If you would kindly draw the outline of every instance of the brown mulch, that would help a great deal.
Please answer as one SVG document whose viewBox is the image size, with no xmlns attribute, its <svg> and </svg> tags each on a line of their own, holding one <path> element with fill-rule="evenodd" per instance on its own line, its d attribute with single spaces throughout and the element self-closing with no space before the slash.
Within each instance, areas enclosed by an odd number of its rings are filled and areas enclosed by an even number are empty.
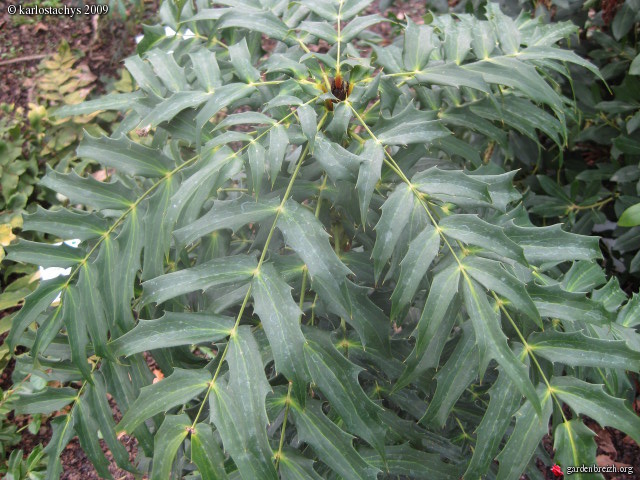
<svg viewBox="0 0 640 480">
<path fill-rule="evenodd" d="M 3 5 L 4 0 L 0 0 L 0 76 L 0 103 L 14 104 L 27 110 L 30 99 L 30 94 L 42 55 L 55 53 L 59 45 L 63 40 L 68 42 L 71 48 L 83 52 L 85 56 L 82 60 L 96 77 L 115 77 L 118 69 L 122 67 L 122 60 L 135 51 L 135 36 L 139 33 L 140 27 L 132 28 L 116 17 L 90 16 L 78 15 L 73 18 L 60 16 L 22 17 L 9 15 Z"/>
</svg>

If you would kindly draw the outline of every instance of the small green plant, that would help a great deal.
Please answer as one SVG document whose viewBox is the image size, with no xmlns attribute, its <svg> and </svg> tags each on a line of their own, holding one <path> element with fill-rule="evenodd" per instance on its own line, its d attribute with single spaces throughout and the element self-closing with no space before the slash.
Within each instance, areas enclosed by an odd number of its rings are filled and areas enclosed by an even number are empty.
<svg viewBox="0 0 640 480">
<path fill-rule="evenodd" d="M 595 464 L 596 443 L 581 414 L 640 439 L 640 420 L 624 401 L 631 387 L 626 370 L 640 371 L 639 299 L 627 297 L 602 271 L 597 238 L 565 232 L 559 225 L 535 227 L 508 172 L 490 161 L 498 148 L 516 158 L 533 153 L 510 144 L 511 130 L 531 137 L 534 153 L 545 139 L 562 146 L 567 140 L 566 118 L 575 114 L 575 104 L 552 87 L 552 77 L 568 62 L 598 72 L 590 63 L 556 44 L 576 30 L 570 23 L 545 24 L 524 14 L 513 20 L 488 3 L 485 21 L 470 15 L 437 15 L 428 26 L 408 21 L 403 36 L 383 48 L 367 28 L 385 19 L 377 15 L 357 16 L 371 2 L 359 0 L 303 0 L 195 10 L 192 2 L 164 2 L 161 18 L 179 33 L 167 38 L 150 28 L 148 41 L 124 64 L 140 89 L 58 109 L 57 118 L 109 110 L 124 112 L 124 119 L 110 137 L 85 135 L 76 153 L 114 171 L 107 182 L 49 170 L 41 185 L 68 197 L 73 208 L 38 211 L 24 218 L 23 230 L 82 240 L 78 248 L 20 240 L 6 249 L 10 261 L 71 268 L 69 275 L 41 283 L 14 319 L 7 343 L 28 349 L 20 358 L 19 375 L 44 378 L 43 388 L 20 394 L 15 404 L 17 413 L 44 414 L 67 408 L 52 420 L 53 438 L 48 447 L 48 478 L 60 476 L 60 453 L 75 434 L 101 477 L 112 478 L 95 431 L 99 431 L 120 468 L 155 479 L 198 475 L 205 479 L 347 478 L 516 478 L 536 471 L 535 458 L 552 463 L 538 445 L 552 427 L 556 464 Z M 135 466 L 118 438 L 122 432 L 136 436 L 140 448 Z M 166 377 L 155 383 L 142 352 L 150 354 Z M 116 425 L 106 394 L 113 396 L 123 417 Z M 263 35 L 276 42 L 268 55 L 262 50 Z M 322 40 L 330 50 L 314 48 Z"/>
</svg>

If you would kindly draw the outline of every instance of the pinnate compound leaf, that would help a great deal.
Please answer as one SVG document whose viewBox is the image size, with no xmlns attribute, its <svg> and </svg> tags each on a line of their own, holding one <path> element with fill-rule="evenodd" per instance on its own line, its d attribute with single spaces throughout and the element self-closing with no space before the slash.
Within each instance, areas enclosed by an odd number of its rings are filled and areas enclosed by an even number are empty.
<svg viewBox="0 0 640 480">
<path fill-rule="evenodd" d="M 570 466 L 593 465 L 597 465 L 596 454 L 596 443 L 594 440 L 595 432 L 589 428 L 579 419 L 568 420 L 557 425 L 554 435 L 554 448 L 555 452 L 554 459 L 556 463 L 563 467 Z M 593 480 L 603 478 L 597 474 L 574 472 L 572 477 L 581 480 Z"/>
<path fill-rule="evenodd" d="M 542 406 L 542 412 L 536 412 L 536 409 L 529 400 L 515 413 L 516 421 L 515 427 L 505 446 L 497 458 L 500 464 L 497 480 L 508 480 L 520 477 L 542 439 L 544 435 L 548 434 L 548 422 L 553 410 L 553 404 L 550 393 L 542 385 L 538 389 L 539 397 L 536 397 L 538 404 Z"/>
<path fill-rule="evenodd" d="M 640 442 L 640 418 L 626 404 L 624 400 L 612 396 L 605 392 L 603 385 L 591 384 L 574 377 L 565 376 L 563 377 L 554 377 L 551 381 L 551 385 L 555 394 L 563 401 L 567 403 L 576 413 L 586 415 L 593 419 L 601 426 L 610 426 L 626 433 L 636 441 Z"/>
<path fill-rule="evenodd" d="M 224 466 L 224 456 L 214 436 L 213 431 L 210 425 L 203 423 L 198 423 L 191 435 L 191 451 L 193 463 L 196 465 L 203 479 L 213 479 L 226 480 L 227 476 Z"/>
<path fill-rule="evenodd" d="M 151 480 L 164 480 L 170 477 L 172 465 L 178 449 L 183 442 L 189 432 L 191 424 L 189 417 L 185 414 L 179 415 L 166 415 L 154 438 L 154 452 L 151 477 Z"/>
<path fill-rule="evenodd" d="M 245 281 L 251 278 L 258 263 L 253 256 L 237 255 L 215 259 L 193 267 L 159 276 L 143 283 L 143 290 L 142 303 L 146 304 L 154 302 L 159 303 L 183 294 L 197 290 L 204 290 L 214 286 Z"/>
<path fill-rule="evenodd" d="M 518 358 L 508 346 L 507 339 L 501 328 L 499 311 L 494 310 L 482 288 L 472 279 L 466 277 L 462 280 L 464 301 L 468 314 L 471 319 L 476 336 L 480 357 L 480 372 L 481 378 L 490 358 L 495 359 L 512 381 L 517 388 L 531 403 L 537 413 L 542 414 L 541 406 L 533 385 L 529 377 L 529 369 Z"/>
<path fill-rule="evenodd" d="M 115 356 L 128 356 L 145 351 L 182 345 L 188 345 L 206 342 L 211 343 L 219 340 L 229 335 L 234 325 L 234 318 L 208 313 L 182 313 L 165 311 L 164 315 L 156 320 L 140 320 L 135 328 L 109 343 L 109 348 Z"/>
<path fill-rule="evenodd" d="M 322 461 L 334 471 L 343 477 L 351 479 L 373 480 L 377 479 L 377 474 L 380 470 L 365 461 L 352 446 L 352 437 L 339 428 L 335 423 L 325 416 L 319 403 L 314 400 L 308 400 L 303 410 L 296 402 L 292 403 L 292 411 L 300 440 L 311 445 Z"/>
<path fill-rule="evenodd" d="M 156 383 L 142 388 L 138 397 L 125 413 L 117 427 L 117 431 L 130 433 L 139 425 L 149 418 L 159 413 L 164 412 L 175 406 L 184 404 L 188 402 L 207 388 L 212 378 L 210 372 L 202 370 L 174 368 L 173 374 Z"/>
</svg>

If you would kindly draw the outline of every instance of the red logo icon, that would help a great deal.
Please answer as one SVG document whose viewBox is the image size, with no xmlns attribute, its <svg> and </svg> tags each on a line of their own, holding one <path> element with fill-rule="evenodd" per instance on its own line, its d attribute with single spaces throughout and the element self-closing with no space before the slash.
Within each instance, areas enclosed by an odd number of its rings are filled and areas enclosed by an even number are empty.
<svg viewBox="0 0 640 480">
<path fill-rule="evenodd" d="M 551 469 L 551 471 L 556 477 L 560 477 L 564 475 L 563 474 L 561 467 L 559 465 L 555 464 Z"/>
</svg>

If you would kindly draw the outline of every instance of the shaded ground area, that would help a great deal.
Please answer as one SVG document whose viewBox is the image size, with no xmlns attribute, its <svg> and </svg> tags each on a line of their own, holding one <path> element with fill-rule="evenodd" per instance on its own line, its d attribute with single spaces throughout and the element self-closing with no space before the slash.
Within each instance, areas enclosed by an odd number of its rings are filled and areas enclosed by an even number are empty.
<svg viewBox="0 0 640 480">
<path fill-rule="evenodd" d="M 61 41 L 66 40 L 71 47 L 84 53 L 83 63 L 100 79 L 106 77 L 115 77 L 117 71 L 122 65 L 122 60 L 135 50 L 135 36 L 140 28 L 116 18 L 80 15 L 73 18 L 52 16 L 30 17 L 10 16 L 3 7 L 0 18 L 0 103 L 16 104 L 27 109 L 38 65 L 45 56 L 56 52 Z"/>
</svg>

